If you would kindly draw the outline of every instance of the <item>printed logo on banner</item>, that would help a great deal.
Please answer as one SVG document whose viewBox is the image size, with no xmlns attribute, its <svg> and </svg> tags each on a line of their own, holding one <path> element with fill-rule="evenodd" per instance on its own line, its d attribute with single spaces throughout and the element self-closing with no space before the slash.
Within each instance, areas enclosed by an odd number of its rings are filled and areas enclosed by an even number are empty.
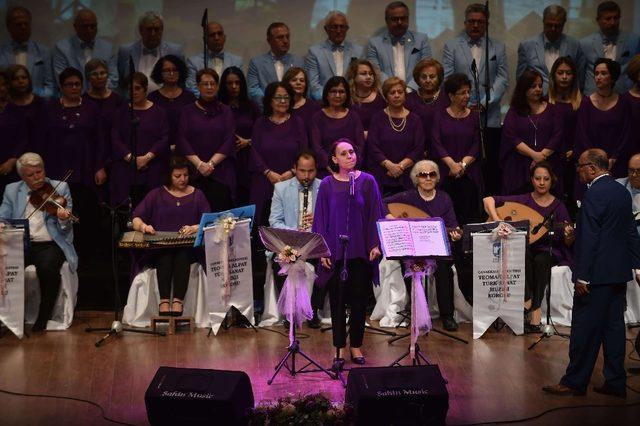
<svg viewBox="0 0 640 426">
<path fill-rule="evenodd" d="M 499 242 L 494 242 L 492 246 L 493 258 L 493 262 L 496 263 L 500 262 L 501 258 L 501 243 Z"/>
</svg>

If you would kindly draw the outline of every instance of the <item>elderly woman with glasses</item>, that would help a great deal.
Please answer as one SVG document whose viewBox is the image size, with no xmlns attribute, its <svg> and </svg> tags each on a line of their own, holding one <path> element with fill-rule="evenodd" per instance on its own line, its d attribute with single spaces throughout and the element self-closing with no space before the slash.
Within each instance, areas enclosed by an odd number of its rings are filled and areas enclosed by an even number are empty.
<svg viewBox="0 0 640 426">
<path fill-rule="evenodd" d="M 462 237 L 462 232 L 458 224 L 452 201 L 447 193 L 437 188 L 440 178 L 439 166 L 432 160 L 421 160 L 414 165 L 410 172 L 410 176 L 415 188 L 384 198 L 383 202 L 386 208 L 387 218 L 394 218 L 389 209 L 389 203 L 400 203 L 409 205 L 421 210 L 430 217 L 438 217 L 442 218 L 447 229 L 452 242 L 460 241 Z M 448 260 L 437 260 L 437 268 L 435 273 L 438 307 L 443 327 L 449 331 L 455 331 L 458 327 L 454 317 L 453 293 L 454 287 L 452 267 L 454 261 Z"/>
</svg>

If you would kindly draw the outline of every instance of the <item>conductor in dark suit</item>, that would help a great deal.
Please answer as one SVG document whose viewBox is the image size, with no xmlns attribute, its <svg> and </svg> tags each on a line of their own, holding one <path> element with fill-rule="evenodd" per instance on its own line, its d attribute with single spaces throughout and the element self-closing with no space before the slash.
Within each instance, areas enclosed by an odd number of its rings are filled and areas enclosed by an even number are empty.
<svg viewBox="0 0 640 426">
<path fill-rule="evenodd" d="M 627 282 L 632 278 L 632 270 L 640 267 L 640 240 L 632 216 L 632 201 L 628 191 L 608 174 L 608 159 L 605 152 L 599 149 L 589 149 L 580 155 L 576 168 L 581 181 L 589 185 L 578 215 L 573 279 L 575 283 L 569 353 L 569 364 L 559 384 L 543 387 L 544 392 L 560 395 L 585 395 L 601 345 L 604 353 L 604 385 L 593 387 L 594 392 L 626 398 L 626 373 L 624 368 L 625 346 L 625 328 L 623 314 Z"/>
</svg>

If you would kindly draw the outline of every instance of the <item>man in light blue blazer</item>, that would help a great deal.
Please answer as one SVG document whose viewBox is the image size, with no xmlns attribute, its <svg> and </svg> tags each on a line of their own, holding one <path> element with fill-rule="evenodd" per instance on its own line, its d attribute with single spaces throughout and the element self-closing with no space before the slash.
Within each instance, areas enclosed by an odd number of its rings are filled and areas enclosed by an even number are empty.
<svg viewBox="0 0 640 426">
<path fill-rule="evenodd" d="M 208 50 L 206 67 L 214 69 L 220 77 L 222 73 L 226 68 L 233 66 L 243 69 L 243 58 L 230 52 L 224 52 L 224 46 L 226 41 L 226 37 L 223 26 L 217 22 L 210 22 L 207 27 L 207 44 Z M 196 75 L 198 71 L 205 68 L 204 59 L 204 53 L 200 52 L 199 54 L 195 55 L 188 59 L 187 64 L 189 74 L 187 78 L 187 88 L 199 97 L 199 93 L 196 82 Z"/>
<path fill-rule="evenodd" d="M 362 47 L 351 42 L 345 40 L 349 27 L 346 15 L 339 11 L 330 11 L 326 17 L 324 23 L 324 28 L 328 38 L 326 41 L 311 47 L 305 60 L 305 67 L 309 81 L 308 84 L 312 98 L 318 100 L 322 98 L 323 87 L 329 79 L 334 76 L 345 76 L 347 72 L 349 65 L 353 60 L 359 59 L 362 55 L 363 51 Z"/>
<path fill-rule="evenodd" d="M 0 219 L 29 219 L 30 246 L 25 253 L 24 266 L 35 265 L 41 289 L 41 300 L 38 317 L 33 327 L 33 331 L 45 330 L 47 322 L 51 316 L 61 283 L 60 269 L 66 259 L 72 271 L 77 269 L 78 259 L 73 244 L 73 225 L 70 220 L 72 205 L 71 193 L 67 184 L 52 180 L 46 178 L 43 161 L 39 155 L 34 153 L 25 153 L 17 161 L 17 170 L 22 180 L 7 185 L 0 208 Z M 31 192 L 41 189 L 48 182 L 67 202 L 66 208 L 58 207 L 55 214 L 37 210 L 29 201 Z"/>
<path fill-rule="evenodd" d="M 427 34 L 409 31 L 409 7 L 401 1 L 394 1 L 385 7 L 385 21 L 388 29 L 383 33 L 370 39 L 366 51 L 367 58 L 380 70 L 382 82 L 393 75 L 405 81 L 413 90 L 417 89 L 417 85 L 412 76 L 413 69 L 420 60 L 433 57 Z"/>
<path fill-rule="evenodd" d="M 72 67 L 80 70 L 83 75 L 86 87 L 88 87 L 88 80 L 84 73 L 85 64 L 90 60 L 95 58 L 103 60 L 108 66 L 109 77 L 108 84 L 111 89 L 117 88 L 118 84 L 118 79 L 117 60 L 113 46 L 110 42 L 96 36 L 98 28 L 97 17 L 93 11 L 89 9 L 81 9 L 76 15 L 74 22 L 74 27 L 76 35 L 68 37 L 56 43 L 53 52 L 53 68 L 56 79 L 63 70 L 68 67 Z"/>
<path fill-rule="evenodd" d="M 304 62 L 303 58 L 289 53 L 290 45 L 290 31 L 287 25 L 281 22 L 275 22 L 270 24 L 267 30 L 267 41 L 270 46 L 270 51 L 264 54 L 255 57 L 250 60 L 247 76 L 248 91 L 251 99 L 261 106 L 265 88 L 269 84 L 276 81 L 280 81 L 287 70 L 292 67 L 297 67 L 304 68 Z"/>
<path fill-rule="evenodd" d="M 571 56 L 578 70 L 584 69 L 584 57 L 578 40 L 570 36 L 563 34 L 563 31 L 567 16 L 566 10 L 562 6 L 556 5 L 550 5 L 543 10 L 543 32 L 520 43 L 518 49 L 518 58 L 516 75 L 518 79 L 526 69 L 530 68 L 539 72 L 543 79 L 543 90 L 545 95 L 548 91 L 549 74 L 555 60 L 559 57 Z"/>
<path fill-rule="evenodd" d="M 44 97 L 50 97 L 53 95 L 55 86 L 53 78 L 53 73 L 51 63 L 51 58 L 49 49 L 38 43 L 30 40 L 31 34 L 31 14 L 29 10 L 23 7 L 17 6 L 10 8 L 7 12 L 6 19 L 7 27 L 11 40 L 0 45 L 0 68 L 5 68 L 13 64 L 20 64 L 26 66 L 30 74 L 34 93 L 39 96 Z"/>
<path fill-rule="evenodd" d="M 183 49 L 181 45 L 162 41 L 163 29 L 163 20 L 162 16 L 152 11 L 144 13 L 139 19 L 138 28 L 141 39 L 135 42 L 121 46 L 118 52 L 118 69 L 120 85 L 124 87 L 129 74 L 129 58 L 132 57 L 135 70 L 144 73 L 149 79 L 148 93 L 160 88 L 150 78 L 151 73 L 157 60 L 166 55 L 175 55 L 184 60 Z"/>
<path fill-rule="evenodd" d="M 321 180 L 316 178 L 317 170 L 317 163 L 315 155 L 312 151 L 305 150 L 298 154 L 294 167 L 295 174 L 292 178 L 275 184 L 269 219 L 270 227 L 303 231 L 310 231 L 313 220 L 313 213 Z M 308 325 L 313 328 L 318 328 L 321 324 L 316 312 L 323 307 L 326 290 L 314 288 L 311 300 L 314 316 Z M 279 294 L 286 278 L 277 274 L 280 267 L 272 258 L 274 274 L 274 282 Z M 306 215 L 302 211 L 305 205 L 305 188 L 306 190 Z"/>
<path fill-rule="evenodd" d="M 614 89 L 619 93 L 623 93 L 631 88 L 632 83 L 625 73 L 626 67 L 631 58 L 640 52 L 640 38 L 637 34 L 621 31 L 619 27 L 621 12 L 620 8 L 614 1 L 608 1 L 598 4 L 596 20 L 600 30 L 580 40 L 581 47 L 585 57 L 585 62 L 582 81 L 584 95 L 590 95 L 595 91 L 594 72 L 594 65 L 597 58 L 605 57 L 617 61 L 621 66 L 621 77 L 617 82 Z"/>
</svg>

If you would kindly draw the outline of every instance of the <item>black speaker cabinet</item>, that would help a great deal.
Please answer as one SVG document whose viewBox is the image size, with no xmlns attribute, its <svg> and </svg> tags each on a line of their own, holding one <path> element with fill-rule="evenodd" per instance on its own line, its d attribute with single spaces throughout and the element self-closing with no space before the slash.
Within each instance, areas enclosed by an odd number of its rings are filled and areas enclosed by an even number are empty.
<svg viewBox="0 0 640 426">
<path fill-rule="evenodd" d="M 359 368 L 350 370 L 347 384 L 345 402 L 354 406 L 358 425 L 445 425 L 447 412 L 449 407 L 448 394 L 444 380 L 437 365 L 417 366 Z"/>
<path fill-rule="evenodd" d="M 223 424 L 227 425 L 246 424 L 249 409 L 254 407 L 254 399 L 250 379 L 246 373 L 235 371 L 160 367 L 156 373 L 145 394 L 145 402 L 148 419 L 151 425 L 204 425 Z"/>
</svg>

